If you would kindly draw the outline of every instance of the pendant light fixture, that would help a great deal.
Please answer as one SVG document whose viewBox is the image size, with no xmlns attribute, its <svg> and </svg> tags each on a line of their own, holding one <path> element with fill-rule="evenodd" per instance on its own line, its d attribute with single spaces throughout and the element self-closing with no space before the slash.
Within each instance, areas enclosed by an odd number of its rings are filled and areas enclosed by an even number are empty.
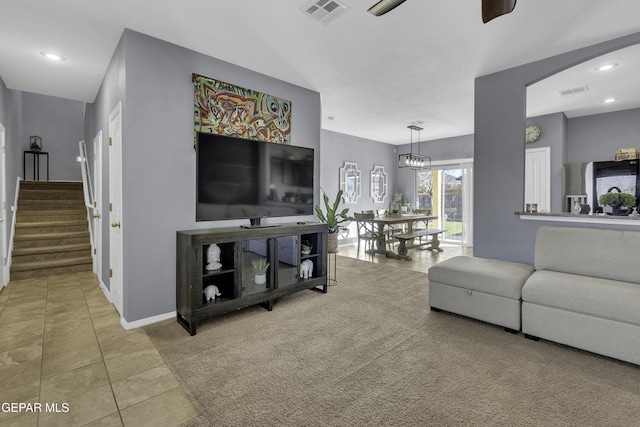
<svg viewBox="0 0 640 427">
<path fill-rule="evenodd" d="M 410 153 L 402 154 L 398 155 L 398 168 L 405 168 L 417 170 L 423 170 L 431 168 L 431 158 L 420 154 L 420 132 L 423 128 L 419 127 L 415 125 L 409 125 L 408 127 L 411 131 L 411 144 Z M 414 130 L 418 132 L 418 153 L 413 153 L 413 134 Z"/>
</svg>

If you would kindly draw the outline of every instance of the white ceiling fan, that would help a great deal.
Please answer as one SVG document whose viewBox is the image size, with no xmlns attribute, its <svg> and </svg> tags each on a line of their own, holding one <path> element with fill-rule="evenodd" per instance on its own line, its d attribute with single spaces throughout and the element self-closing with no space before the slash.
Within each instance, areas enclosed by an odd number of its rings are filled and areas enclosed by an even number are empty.
<svg viewBox="0 0 640 427">
<path fill-rule="evenodd" d="M 482 0 L 482 21 L 485 23 L 499 16 L 512 12 L 515 8 L 516 0 Z M 407 0 L 380 0 L 367 10 L 375 16 L 381 16 L 394 9 Z"/>
</svg>

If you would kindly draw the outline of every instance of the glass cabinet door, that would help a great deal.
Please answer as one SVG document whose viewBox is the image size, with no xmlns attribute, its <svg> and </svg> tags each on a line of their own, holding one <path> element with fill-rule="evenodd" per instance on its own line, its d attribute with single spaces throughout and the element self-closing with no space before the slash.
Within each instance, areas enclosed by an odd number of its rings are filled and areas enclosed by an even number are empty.
<svg viewBox="0 0 640 427">
<path fill-rule="evenodd" d="M 273 267 L 270 263 L 273 239 L 257 239 L 243 242 L 242 261 L 242 295 L 244 296 L 263 292 L 272 289 L 272 271 Z"/>
<path fill-rule="evenodd" d="M 298 236 L 283 236 L 275 239 L 275 253 L 277 261 L 277 267 L 275 271 L 277 278 L 277 287 L 280 288 L 296 284 L 298 280 L 299 253 Z"/>
</svg>

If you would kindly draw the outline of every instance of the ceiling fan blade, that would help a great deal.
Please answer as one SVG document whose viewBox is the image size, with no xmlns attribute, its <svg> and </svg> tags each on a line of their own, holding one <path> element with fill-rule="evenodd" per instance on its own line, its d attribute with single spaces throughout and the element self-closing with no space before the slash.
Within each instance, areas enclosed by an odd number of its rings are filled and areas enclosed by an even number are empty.
<svg viewBox="0 0 640 427">
<path fill-rule="evenodd" d="M 368 9 L 368 12 L 376 16 L 380 16 L 392 10 L 407 0 L 381 0 Z"/>
<path fill-rule="evenodd" d="M 513 11 L 516 4 L 516 0 L 482 0 L 482 17 L 483 23 L 486 23 L 493 19 L 502 15 L 507 14 Z"/>
</svg>

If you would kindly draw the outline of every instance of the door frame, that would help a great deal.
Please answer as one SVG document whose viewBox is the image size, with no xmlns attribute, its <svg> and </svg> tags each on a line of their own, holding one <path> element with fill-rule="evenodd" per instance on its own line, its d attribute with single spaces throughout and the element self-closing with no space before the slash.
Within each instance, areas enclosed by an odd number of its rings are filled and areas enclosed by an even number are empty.
<svg viewBox="0 0 640 427">
<path fill-rule="evenodd" d="M 462 187 L 463 194 L 462 233 L 462 239 L 458 240 L 442 239 L 448 243 L 460 244 L 465 247 L 473 247 L 473 201 L 474 181 L 473 176 L 474 158 L 457 158 L 459 159 L 441 160 L 433 160 L 431 163 L 431 168 L 430 172 L 447 169 L 461 169 L 463 174 Z M 444 211 L 444 192 L 437 191 L 439 199 L 437 205 Z M 444 212 L 438 212 L 437 228 L 445 228 L 441 219 Z M 415 191 L 416 197 L 418 192 L 418 179 L 416 174 Z"/>
<path fill-rule="evenodd" d="M 525 177 L 524 190 L 523 211 L 526 210 L 526 203 L 538 203 L 537 212 L 551 212 L 551 148 L 550 146 L 525 149 Z M 530 163 L 533 159 L 532 155 L 538 155 L 537 160 L 542 160 L 541 164 L 533 168 Z M 540 201 L 536 196 L 536 189 L 540 190 Z"/>
<path fill-rule="evenodd" d="M 94 191 L 93 212 L 92 216 L 93 224 L 94 249 L 93 258 L 93 270 L 100 282 L 102 282 L 102 193 L 102 170 L 103 166 L 102 161 L 102 129 L 94 136 L 93 145 L 93 187 Z"/>
<path fill-rule="evenodd" d="M 8 282 L 9 264 L 8 256 L 7 233 L 7 227 L 8 223 L 7 218 L 7 204 L 6 199 L 7 195 L 6 154 L 6 130 L 2 123 L 0 123 L 0 209 L 0 289 L 1 291 Z"/>
<path fill-rule="evenodd" d="M 122 104 L 119 102 L 109 116 L 109 225 L 109 236 L 110 246 L 109 255 L 110 277 L 109 288 L 113 303 L 122 318 L 124 318 L 124 299 L 125 287 L 123 279 L 123 239 L 122 212 L 114 212 L 112 208 L 114 204 L 120 209 L 122 208 Z M 119 223 L 118 227 L 114 227 L 113 223 Z"/>
</svg>

